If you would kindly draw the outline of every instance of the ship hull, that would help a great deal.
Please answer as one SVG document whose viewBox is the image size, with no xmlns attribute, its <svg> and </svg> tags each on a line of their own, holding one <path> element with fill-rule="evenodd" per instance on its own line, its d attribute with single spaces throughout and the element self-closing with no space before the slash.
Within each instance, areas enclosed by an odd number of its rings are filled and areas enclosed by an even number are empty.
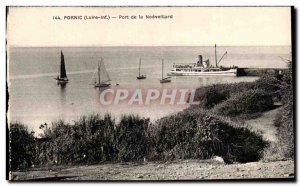
<svg viewBox="0 0 300 186">
<path fill-rule="evenodd" d="M 163 78 L 165 79 L 161 79 L 160 82 L 161 83 L 170 83 L 171 81 L 171 79 L 167 78 Z"/>
<path fill-rule="evenodd" d="M 105 83 L 101 84 L 95 84 L 94 87 L 108 87 L 112 84 L 108 83 Z"/>
<path fill-rule="evenodd" d="M 237 69 L 229 69 L 231 70 L 218 71 L 202 72 L 190 72 L 176 71 L 172 71 L 166 75 L 171 76 L 237 76 Z"/>
<path fill-rule="evenodd" d="M 59 84 L 68 83 L 69 81 L 70 80 L 66 79 L 55 78 L 56 82 Z"/>
<path fill-rule="evenodd" d="M 137 78 L 138 80 L 145 79 L 146 79 L 146 76 L 138 76 Z"/>
</svg>

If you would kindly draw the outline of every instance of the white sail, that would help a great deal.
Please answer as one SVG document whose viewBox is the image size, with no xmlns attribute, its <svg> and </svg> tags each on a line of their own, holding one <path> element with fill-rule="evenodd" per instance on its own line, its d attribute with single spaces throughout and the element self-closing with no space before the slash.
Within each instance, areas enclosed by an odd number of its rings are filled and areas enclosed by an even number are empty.
<svg viewBox="0 0 300 186">
<path fill-rule="evenodd" d="M 97 83 L 97 80 L 95 75 L 97 72 L 97 68 L 93 73 L 93 75 L 89 83 L 91 85 L 93 85 Z"/>
<path fill-rule="evenodd" d="M 89 84 L 97 86 L 102 86 L 100 85 L 107 83 L 105 82 L 111 81 L 110 77 L 101 58 L 101 60 L 98 64 L 98 67 L 94 72 Z"/>
<path fill-rule="evenodd" d="M 100 68 L 99 70 L 100 76 L 100 80 L 99 84 L 105 83 L 106 82 L 111 81 L 111 80 L 108 73 L 102 60 L 101 60 L 99 68 Z"/>
</svg>

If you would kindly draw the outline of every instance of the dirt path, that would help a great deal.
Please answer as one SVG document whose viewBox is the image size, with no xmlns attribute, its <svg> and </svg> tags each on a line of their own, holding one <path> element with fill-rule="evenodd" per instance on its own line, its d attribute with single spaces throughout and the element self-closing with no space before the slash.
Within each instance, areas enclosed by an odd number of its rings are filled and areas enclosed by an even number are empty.
<svg viewBox="0 0 300 186">
<path fill-rule="evenodd" d="M 276 115 L 282 108 L 280 107 L 266 112 L 262 114 L 262 116 L 258 118 L 245 121 L 245 124 L 253 128 L 254 130 L 259 131 L 262 133 L 264 139 L 271 142 L 276 142 L 277 140 L 276 133 L 276 128 L 274 125 L 274 121 L 276 117 Z"/>
<path fill-rule="evenodd" d="M 269 178 L 294 178 L 294 161 L 283 161 L 263 163 L 261 162 L 255 162 L 251 163 L 226 165 L 212 160 L 201 161 L 197 160 L 183 160 L 185 161 L 180 161 L 168 163 L 152 163 L 154 162 L 143 164 L 109 164 L 90 166 L 80 166 L 69 168 L 62 168 L 55 170 L 41 170 L 22 172 L 16 172 L 12 174 L 12 179 L 17 180 L 33 180 L 48 181 L 71 180 L 183 180 L 224 179 Z"/>
</svg>

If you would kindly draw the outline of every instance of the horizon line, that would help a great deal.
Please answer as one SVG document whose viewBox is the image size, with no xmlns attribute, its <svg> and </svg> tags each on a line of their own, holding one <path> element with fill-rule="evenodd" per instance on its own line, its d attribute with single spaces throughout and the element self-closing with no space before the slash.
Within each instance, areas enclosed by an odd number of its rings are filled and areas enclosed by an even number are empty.
<svg viewBox="0 0 300 186">
<path fill-rule="evenodd" d="M 127 45 L 129 46 L 121 45 L 86 45 L 78 46 L 80 45 L 66 46 L 24 46 L 20 45 L 20 46 L 15 45 L 10 46 L 6 45 L 6 48 L 57 48 L 61 47 L 63 48 L 72 47 L 76 48 L 76 47 L 80 48 L 78 47 L 214 47 L 214 45 L 180 45 L 182 46 L 174 45 L 135 45 Z M 291 45 L 217 45 L 217 47 L 236 47 L 240 46 L 247 47 L 268 47 L 272 46 L 283 47 L 290 47 L 293 45 L 289 44 Z"/>
</svg>

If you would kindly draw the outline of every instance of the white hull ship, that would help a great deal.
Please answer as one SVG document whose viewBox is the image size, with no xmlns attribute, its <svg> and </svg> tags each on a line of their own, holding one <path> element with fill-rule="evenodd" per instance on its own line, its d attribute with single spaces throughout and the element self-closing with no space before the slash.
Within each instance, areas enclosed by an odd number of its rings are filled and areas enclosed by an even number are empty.
<svg viewBox="0 0 300 186">
<path fill-rule="evenodd" d="M 217 58 L 216 45 L 215 46 L 215 62 L 216 62 L 215 66 L 211 65 L 209 59 L 207 59 L 203 61 L 202 59 L 202 55 L 198 55 L 199 59 L 197 63 L 191 63 L 173 64 L 173 69 L 166 75 L 171 76 L 237 76 L 237 68 L 235 67 L 229 68 L 219 67 L 218 65 L 221 61 L 226 54 L 227 56 L 227 52 L 226 51 L 218 62 Z"/>
<path fill-rule="evenodd" d="M 54 78 L 58 84 L 61 84 L 68 83 L 69 80 L 68 80 L 66 72 L 65 64 L 64 60 L 64 56 L 61 50 L 61 62 L 60 66 L 59 75 L 55 78 Z"/>
<path fill-rule="evenodd" d="M 106 70 L 105 66 L 102 60 L 102 57 L 100 63 L 98 63 L 98 67 L 96 72 L 94 72 L 92 79 L 93 81 L 94 79 L 93 83 L 90 83 L 90 85 L 94 85 L 94 87 L 108 87 L 112 84 L 109 83 L 111 80 L 107 71 Z M 97 77 L 95 77 L 95 73 L 97 72 Z"/>
<path fill-rule="evenodd" d="M 219 68 L 201 69 L 196 68 L 188 69 L 183 69 L 177 68 L 175 67 L 174 69 L 170 71 L 171 72 L 166 75 L 171 76 L 237 76 L 237 69 L 233 69 L 223 70 Z"/>
</svg>

